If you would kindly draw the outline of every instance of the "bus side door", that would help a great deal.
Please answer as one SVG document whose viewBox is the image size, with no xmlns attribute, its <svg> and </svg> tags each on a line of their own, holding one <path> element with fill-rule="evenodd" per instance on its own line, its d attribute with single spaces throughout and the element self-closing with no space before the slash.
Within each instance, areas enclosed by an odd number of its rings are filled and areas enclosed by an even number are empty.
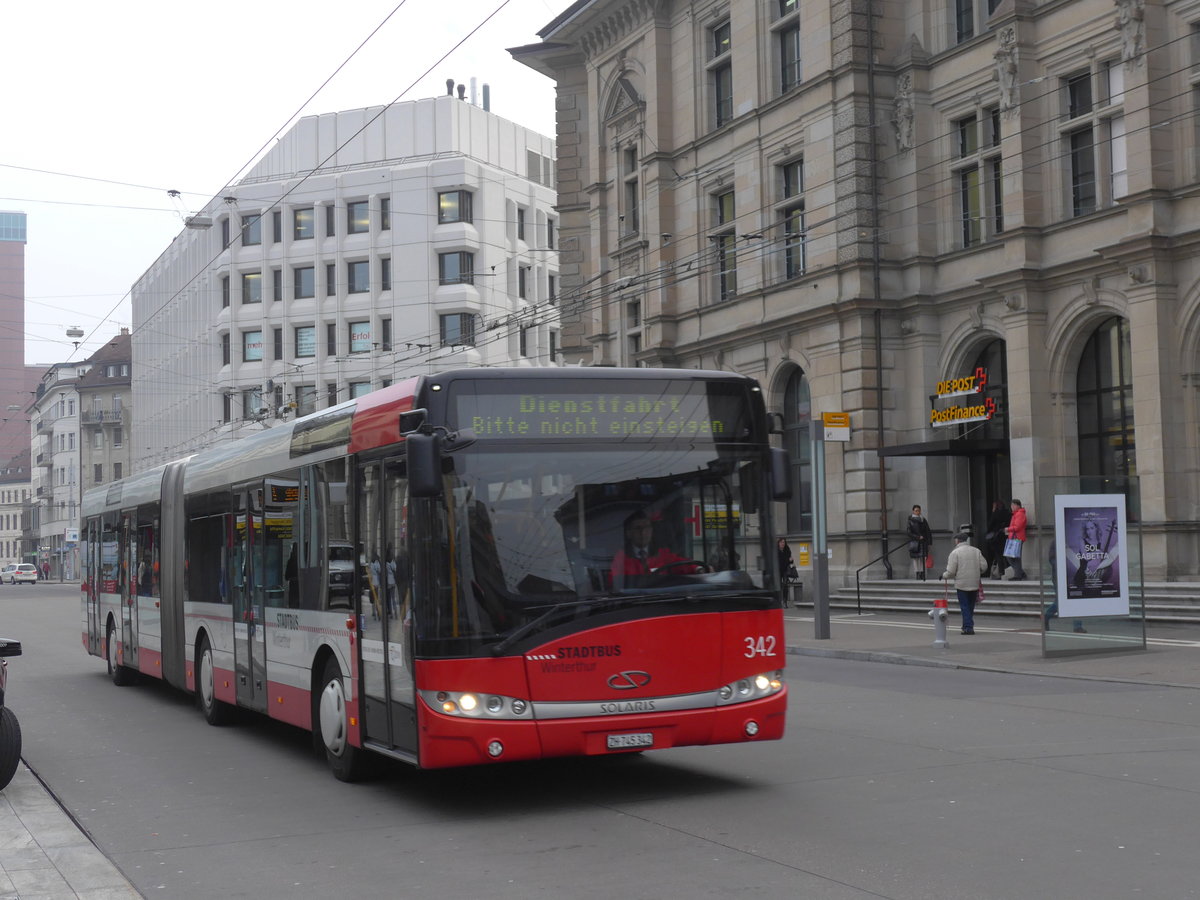
<svg viewBox="0 0 1200 900">
<path fill-rule="evenodd" d="M 262 493 L 261 483 L 235 489 L 234 496 L 236 508 L 229 578 L 233 610 L 234 655 L 236 682 L 235 686 L 238 705 L 258 711 L 266 710 L 265 636 L 264 586 L 262 582 L 264 571 L 263 551 L 264 543 Z"/>
<path fill-rule="evenodd" d="M 136 587 L 134 583 L 136 568 L 136 512 L 121 513 L 119 563 L 119 579 L 118 590 L 120 598 L 121 616 L 122 664 L 136 670 L 138 666 L 138 619 L 136 605 Z"/>
<path fill-rule="evenodd" d="M 416 755 L 417 735 L 412 659 L 411 602 L 408 532 L 408 483 L 403 461 L 389 460 L 359 464 L 357 483 L 357 530 L 360 550 L 358 585 L 361 659 L 360 690 L 362 697 L 364 743 L 403 756 Z"/>
</svg>

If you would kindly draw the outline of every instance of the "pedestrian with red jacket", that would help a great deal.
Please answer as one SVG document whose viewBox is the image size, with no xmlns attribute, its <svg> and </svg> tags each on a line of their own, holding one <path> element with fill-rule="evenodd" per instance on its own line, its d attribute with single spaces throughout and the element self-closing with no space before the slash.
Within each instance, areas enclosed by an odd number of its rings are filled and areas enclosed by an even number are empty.
<svg viewBox="0 0 1200 900">
<path fill-rule="evenodd" d="M 1013 498 L 1010 505 L 1012 512 L 1010 522 L 1006 529 L 1008 538 L 1005 545 L 1004 554 L 1005 559 L 1013 570 L 1012 582 L 1026 580 L 1027 576 L 1023 569 L 1021 560 L 1023 545 L 1026 539 L 1027 515 L 1020 500 Z"/>
</svg>

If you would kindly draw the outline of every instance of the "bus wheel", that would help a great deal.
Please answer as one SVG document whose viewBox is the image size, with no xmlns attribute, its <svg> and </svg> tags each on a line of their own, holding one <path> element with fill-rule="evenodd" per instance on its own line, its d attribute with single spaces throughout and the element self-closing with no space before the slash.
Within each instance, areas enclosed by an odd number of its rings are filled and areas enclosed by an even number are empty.
<svg viewBox="0 0 1200 900">
<path fill-rule="evenodd" d="M 115 625 L 110 622 L 107 633 L 107 652 L 106 657 L 108 674 L 113 683 L 118 686 L 126 686 L 133 683 L 136 672 L 120 664 L 118 658 L 118 650 Z"/>
<path fill-rule="evenodd" d="M 15 773 L 19 763 L 22 746 L 21 732 L 17 718 L 8 707 L 0 707 L 0 791 L 9 784 Z"/>
<path fill-rule="evenodd" d="M 328 763 L 335 777 L 342 781 L 357 781 L 364 773 L 364 751 L 352 745 L 349 740 L 348 713 L 343 679 L 336 660 L 331 656 L 326 662 L 321 680 L 321 687 L 317 700 L 317 714 L 314 719 L 315 726 L 318 730 Z"/>
<path fill-rule="evenodd" d="M 231 718 L 231 710 L 229 706 L 215 697 L 215 675 L 212 651 L 207 637 L 203 637 L 200 644 L 196 669 L 196 688 L 199 705 L 208 723 L 215 726 L 227 724 Z"/>
</svg>

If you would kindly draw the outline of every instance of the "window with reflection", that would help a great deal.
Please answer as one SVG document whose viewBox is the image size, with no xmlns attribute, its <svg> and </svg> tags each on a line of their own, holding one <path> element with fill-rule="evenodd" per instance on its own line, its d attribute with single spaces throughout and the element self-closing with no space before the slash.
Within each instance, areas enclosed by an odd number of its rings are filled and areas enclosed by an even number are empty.
<svg viewBox="0 0 1200 900">
<path fill-rule="evenodd" d="M 810 429 L 812 414 L 810 387 L 802 369 L 796 368 L 789 377 L 784 390 L 784 447 L 787 452 L 791 471 L 792 497 L 787 504 L 787 531 L 792 534 L 809 533 L 812 529 L 811 490 L 812 466 L 812 445 Z"/>
<path fill-rule="evenodd" d="M 1078 369 L 1076 387 L 1080 476 L 1133 476 L 1137 474 L 1136 463 L 1129 321 L 1120 317 L 1112 317 L 1099 326 L 1085 345 Z"/>
</svg>

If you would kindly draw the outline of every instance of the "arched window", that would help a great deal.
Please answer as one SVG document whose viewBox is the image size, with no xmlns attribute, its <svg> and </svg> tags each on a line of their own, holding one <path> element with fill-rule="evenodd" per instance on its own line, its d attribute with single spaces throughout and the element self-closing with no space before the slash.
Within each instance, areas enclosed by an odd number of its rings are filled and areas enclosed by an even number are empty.
<svg viewBox="0 0 1200 900">
<path fill-rule="evenodd" d="M 1130 336 L 1127 319 L 1113 317 L 1102 323 L 1090 337 L 1083 351 L 1077 375 L 1077 397 L 1080 476 L 1135 476 L 1136 470 Z"/>
<path fill-rule="evenodd" d="M 783 411 L 784 425 L 784 446 L 787 452 L 791 469 L 792 498 L 787 505 L 786 531 L 792 534 L 812 532 L 811 490 L 812 464 L 812 449 L 810 427 L 812 413 L 810 389 L 802 369 L 796 368 L 789 377 L 785 387 Z"/>
</svg>

